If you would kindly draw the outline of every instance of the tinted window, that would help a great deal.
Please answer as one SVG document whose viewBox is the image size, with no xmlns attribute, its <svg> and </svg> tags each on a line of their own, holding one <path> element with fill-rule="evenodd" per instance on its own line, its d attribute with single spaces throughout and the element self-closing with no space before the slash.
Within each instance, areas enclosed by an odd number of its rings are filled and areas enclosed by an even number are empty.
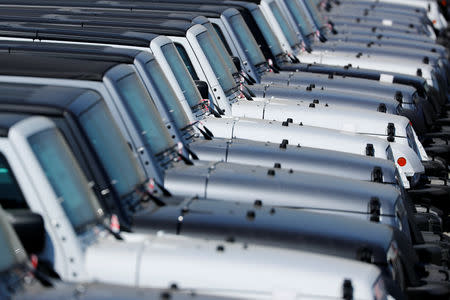
<svg viewBox="0 0 450 300">
<path fill-rule="evenodd" d="M 224 43 L 217 33 L 217 29 L 212 26 L 213 25 L 210 22 L 203 24 L 207 29 L 220 54 L 227 66 L 231 73 L 234 74 L 238 72 L 238 71 L 232 60 L 231 56 L 228 51 L 225 47 Z M 221 28 L 218 28 L 219 32 Z"/>
<path fill-rule="evenodd" d="M 237 37 L 241 46 L 246 54 L 251 64 L 255 65 L 255 66 L 265 62 L 265 58 L 260 48 L 247 25 L 240 14 L 236 14 L 230 18 L 230 22 Z"/>
<path fill-rule="evenodd" d="M 183 128 L 189 125 L 189 120 L 181 105 L 181 103 L 179 102 L 175 92 L 170 84 L 168 80 L 157 61 L 153 59 L 146 64 L 146 69 L 148 73 L 150 79 L 154 85 L 163 101 L 167 106 L 172 119 L 176 124 L 178 128 Z"/>
<path fill-rule="evenodd" d="M 233 56 L 232 50 L 230 48 L 227 42 L 225 37 L 224 36 L 222 31 L 218 25 L 217 24 L 208 22 L 207 24 L 202 24 L 209 29 L 207 25 L 209 24 L 212 25 L 212 26 L 216 32 L 223 44 L 226 48 L 227 51 L 230 56 Z"/>
<path fill-rule="evenodd" d="M 273 55 L 276 56 L 283 53 L 283 51 L 280 44 L 278 39 L 259 8 L 252 11 L 252 14 L 268 45 Z"/>
<path fill-rule="evenodd" d="M 189 73 L 186 65 L 181 58 L 179 53 L 173 44 L 166 44 L 161 48 L 164 55 L 171 69 L 174 74 L 187 102 L 188 102 L 191 107 L 195 107 L 200 103 L 202 98 L 196 86 L 192 76 Z"/>
<path fill-rule="evenodd" d="M 281 13 L 280 9 L 274 0 L 270 5 L 270 8 L 276 20 L 287 39 L 291 47 L 295 47 L 296 45 L 300 43 L 300 41 L 296 34 L 294 30 L 285 18 L 283 14 Z"/>
<path fill-rule="evenodd" d="M 303 0 L 308 9 L 308 10 L 311 14 L 316 24 L 319 28 L 321 28 L 325 26 L 325 22 L 318 10 L 317 7 L 316 3 L 310 0 Z"/>
<path fill-rule="evenodd" d="M 212 68 L 215 75 L 225 93 L 233 88 L 235 85 L 234 79 L 226 64 L 220 55 L 210 36 L 208 32 L 204 32 L 197 35 L 197 39 Z"/>
<path fill-rule="evenodd" d="M 289 0 L 286 0 L 285 2 L 292 14 L 301 32 L 304 37 L 314 32 L 314 29 L 313 29 L 308 21 L 308 18 L 306 14 L 303 9 L 298 2 L 298 0 L 293 1 Z"/>
<path fill-rule="evenodd" d="M 119 93 L 123 98 L 123 104 L 131 115 L 147 149 L 150 149 L 153 154 L 158 154 L 175 145 L 174 142 L 171 138 L 152 99 L 141 81 L 134 72 L 117 81 L 117 86 Z"/>
<path fill-rule="evenodd" d="M 119 195 L 123 196 L 134 190 L 135 185 L 143 182 L 145 178 L 141 171 L 133 154 L 127 144 L 119 129 L 103 101 L 98 102 L 82 113 L 79 117 L 80 122 L 90 142 L 97 154 L 108 175 L 110 182 L 114 187 Z"/>
<path fill-rule="evenodd" d="M 97 200 L 74 157 L 59 131 L 55 128 L 51 128 L 39 132 L 28 138 L 31 148 L 40 164 L 47 178 L 63 208 L 69 220 L 72 224 L 75 230 L 80 230 L 85 226 L 97 222 L 97 217 L 103 213 Z"/>
<path fill-rule="evenodd" d="M 182 45 L 177 43 L 175 43 L 176 48 L 183 61 L 185 66 L 194 80 L 199 80 L 199 79 L 196 72 L 194 67 L 189 57 L 189 56 Z"/>
<path fill-rule="evenodd" d="M 1 153 L 0 155 L 0 204 L 3 208 L 8 209 L 24 208 L 28 208 L 27 204 L 19 186 L 5 157 Z"/>
</svg>

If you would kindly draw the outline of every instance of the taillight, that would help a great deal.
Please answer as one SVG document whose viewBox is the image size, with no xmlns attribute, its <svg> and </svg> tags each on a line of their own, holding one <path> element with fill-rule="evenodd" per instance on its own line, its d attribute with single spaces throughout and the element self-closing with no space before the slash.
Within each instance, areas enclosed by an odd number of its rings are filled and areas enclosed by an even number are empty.
<svg viewBox="0 0 450 300">
<path fill-rule="evenodd" d="M 407 163 L 407 161 L 405 157 L 401 157 L 397 159 L 397 164 L 402 167 L 406 165 Z"/>
</svg>

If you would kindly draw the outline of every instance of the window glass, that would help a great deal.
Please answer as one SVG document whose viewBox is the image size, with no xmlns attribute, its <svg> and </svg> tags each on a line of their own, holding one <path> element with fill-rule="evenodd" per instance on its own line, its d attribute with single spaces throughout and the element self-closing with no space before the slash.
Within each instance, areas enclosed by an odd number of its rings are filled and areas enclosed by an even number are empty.
<svg viewBox="0 0 450 300">
<path fill-rule="evenodd" d="M 197 35 L 197 39 L 213 70 L 218 81 L 225 93 L 226 93 L 235 87 L 235 82 L 233 77 L 231 73 L 228 69 L 224 61 L 220 55 L 211 38 L 208 32 L 203 32 Z"/>
<path fill-rule="evenodd" d="M 98 101 L 79 116 L 79 120 L 91 144 L 98 155 L 100 160 L 108 175 L 110 182 L 114 187 L 119 195 L 123 196 L 133 191 L 136 185 L 144 181 L 145 179 L 136 159 L 131 151 L 108 109 L 103 101 Z"/>
<path fill-rule="evenodd" d="M 320 13 L 318 10 L 316 3 L 310 0 L 303 0 L 308 9 L 308 10 L 311 14 L 315 22 L 319 28 L 321 28 L 325 26 L 325 22 Z"/>
<path fill-rule="evenodd" d="M 278 24 L 279 24 L 291 47 L 294 47 L 300 43 L 300 41 L 296 34 L 294 30 L 285 18 L 280 9 L 275 1 L 272 1 L 269 6 Z"/>
<path fill-rule="evenodd" d="M 194 80 L 199 80 L 199 78 L 191 61 L 188 54 L 187 53 L 182 45 L 178 43 L 175 43 L 175 46 L 184 63 L 185 66 Z"/>
<path fill-rule="evenodd" d="M 226 48 L 227 51 L 230 56 L 233 56 L 233 53 L 228 44 L 226 40 L 225 36 L 224 36 L 222 31 L 218 25 L 214 23 L 208 23 L 212 25 L 212 26 L 219 37 L 223 44 Z M 208 24 L 202 24 L 206 27 L 207 27 Z M 209 31 L 209 28 L 208 29 Z"/>
<path fill-rule="evenodd" d="M 153 59 L 145 65 L 150 79 L 154 85 L 163 101 L 168 107 L 171 118 L 175 122 L 177 127 L 181 129 L 189 125 L 189 120 L 180 102 L 179 102 L 175 92 L 161 68 L 157 61 Z"/>
<path fill-rule="evenodd" d="M 0 154 L 0 204 L 3 208 L 7 209 L 11 209 L 28 208 L 27 204 L 19 186 L 5 157 Z"/>
<path fill-rule="evenodd" d="M 98 217 L 103 214 L 100 205 L 93 192 L 89 187 L 88 183 L 74 157 L 61 134 L 55 127 L 38 132 L 28 138 L 29 143 L 47 178 L 63 208 L 69 220 L 72 224 L 75 230 L 80 231 L 87 225 L 97 223 Z"/>
<path fill-rule="evenodd" d="M 267 21 L 260 9 L 259 8 L 252 11 L 252 14 L 255 20 L 265 39 L 268 44 L 272 54 L 275 56 L 279 55 L 283 53 L 283 51 L 280 44 L 278 39 L 270 26 Z"/>
<path fill-rule="evenodd" d="M 240 14 L 236 14 L 230 18 L 230 23 L 238 39 L 240 44 L 247 56 L 251 64 L 256 66 L 262 63 L 266 62 L 265 58 L 259 46 L 253 36 L 250 30 Z"/>
<path fill-rule="evenodd" d="M 189 104 L 191 108 L 197 106 L 201 102 L 202 98 L 198 89 L 197 88 L 193 78 L 187 68 L 186 65 L 181 58 L 179 53 L 173 44 L 167 44 L 161 47 L 162 52 L 168 63 L 178 82 L 186 100 Z M 198 77 L 196 75 L 196 79 L 194 80 L 198 80 Z"/>
<path fill-rule="evenodd" d="M 221 56 L 232 74 L 238 73 L 238 71 L 232 60 L 231 56 L 226 49 L 224 44 L 221 39 L 217 33 L 216 29 L 214 28 L 210 22 L 203 24 L 207 29 Z"/>
<path fill-rule="evenodd" d="M 292 0 L 286 0 L 285 2 L 288 8 L 296 22 L 301 32 L 303 37 L 304 37 L 312 33 L 314 33 L 314 29 L 308 21 L 308 17 L 298 1 L 299 0 L 290 1 Z"/>
<path fill-rule="evenodd" d="M 143 139 L 146 148 L 151 150 L 151 152 L 155 155 L 167 150 L 175 145 L 169 134 L 153 101 L 140 79 L 138 78 L 136 73 L 132 73 L 116 81 L 119 94 L 123 97 L 123 104 L 131 115 L 140 134 Z"/>
</svg>

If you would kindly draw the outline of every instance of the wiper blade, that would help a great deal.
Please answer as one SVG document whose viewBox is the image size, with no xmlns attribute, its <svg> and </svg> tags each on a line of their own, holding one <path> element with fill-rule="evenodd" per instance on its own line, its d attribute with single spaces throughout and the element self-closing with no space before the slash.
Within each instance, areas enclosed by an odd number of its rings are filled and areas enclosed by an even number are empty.
<svg viewBox="0 0 450 300">
<path fill-rule="evenodd" d="M 187 157 L 180 153 L 178 153 L 179 158 L 187 165 L 194 165 L 194 163 Z"/>
</svg>

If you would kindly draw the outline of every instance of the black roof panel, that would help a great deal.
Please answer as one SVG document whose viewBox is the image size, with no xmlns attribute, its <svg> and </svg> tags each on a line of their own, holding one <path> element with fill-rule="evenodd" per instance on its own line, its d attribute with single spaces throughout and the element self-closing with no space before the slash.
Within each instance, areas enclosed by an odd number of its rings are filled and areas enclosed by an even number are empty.
<svg viewBox="0 0 450 300">
<path fill-rule="evenodd" d="M 156 29 L 160 29 L 164 34 L 173 35 L 184 35 L 185 33 L 192 25 L 189 21 L 178 20 L 154 19 L 144 19 L 140 18 L 137 22 L 132 13 L 124 18 L 118 18 L 83 15 L 71 16 L 73 15 L 59 15 L 55 13 L 37 13 L 28 10 L 24 11 L 20 10 L 16 11 L 15 15 L 11 12 L 4 13 L 1 9 L 0 12 L 0 21 L 5 22 L 24 22 L 33 23 L 31 22 L 54 24 L 70 24 L 81 29 L 90 29 L 92 26 L 114 28 L 114 27 L 141 28 L 145 25 Z"/>
<path fill-rule="evenodd" d="M 15 124 L 28 117 L 28 116 L 20 114 L 6 113 L 0 112 L 0 137 L 7 137 L 8 135 L 9 129 Z"/>
<path fill-rule="evenodd" d="M 117 64 L 107 61 L 89 61 L 78 59 L 69 59 L 45 56 L 40 56 L 24 54 L 8 53 L 0 53 L 0 75 L 25 76 L 57 78 L 87 80 L 101 81 L 105 73 L 111 68 Z"/>
<path fill-rule="evenodd" d="M 159 10 L 170 11 L 174 10 L 181 11 L 191 11 L 202 10 L 206 12 L 217 13 L 221 13 L 226 7 L 225 3 L 222 8 L 216 5 L 222 3 L 216 3 L 212 5 L 208 3 L 204 4 L 178 3 L 166 3 L 162 0 L 156 3 L 148 1 L 88 1 L 84 0 L 78 1 L 47 1 L 43 1 L 16 1 L 12 2 L 4 1 L 0 1 L 4 6 L 2 9 L 9 7 L 21 6 L 25 8 L 36 7 L 40 7 L 55 8 L 62 7 L 85 8 L 104 8 L 127 11 L 154 10 Z"/>
<path fill-rule="evenodd" d="M 64 44 L 40 42 L 10 41 L 0 41 L 0 53 L 19 54 L 32 54 L 57 57 L 66 58 L 74 58 L 78 59 L 108 61 L 120 63 L 133 63 L 134 59 L 141 51 L 132 49 L 127 49 L 90 45 Z"/>
<path fill-rule="evenodd" d="M 74 100 L 87 90 L 82 88 L 65 87 L 31 84 L 9 83 L 2 82 L 0 85 L 0 109 L 4 110 L 6 106 L 5 104 L 13 105 L 14 104 L 24 106 L 22 105 L 33 106 L 44 106 L 53 107 L 51 114 L 62 113 L 71 103 Z"/>
<path fill-rule="evenodd" d="M 150 43 L 159 34 L 137 32 L 122 28 L 112 28 L 91 26 L 88 28 L 76 27 L 72 25 L 57 25 L 45 23 L 10 22 L 0 22 L 0 35 L 6 37 L 11 37 L 28 38 L 36 40 L 57 40 L 76 41 L 81 42 L 94 40 L 98 43 L 111 44 L 120 44 L 141 47 L 148 47 Z"/>
</svg>

